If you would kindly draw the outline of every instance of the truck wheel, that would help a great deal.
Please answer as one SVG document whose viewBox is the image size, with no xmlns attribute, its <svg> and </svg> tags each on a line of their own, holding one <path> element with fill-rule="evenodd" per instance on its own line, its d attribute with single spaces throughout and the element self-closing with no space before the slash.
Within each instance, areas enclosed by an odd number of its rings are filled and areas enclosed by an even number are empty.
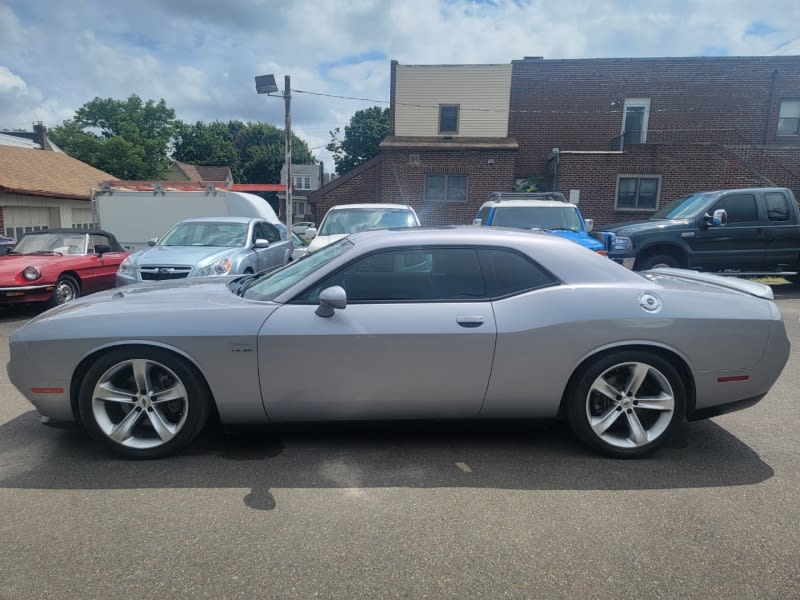
<svg viewBox="0 0 800 600">
<path fill-rule="evenodd" d="M 642 259 L 638 260 L 635 265 L 635 270 L 645 270 L 662 267 L 679 268 L 681 263 L 673 256 L 669 254 L 653 254 L 655 255 L 646 256 Z"/>
</svg>

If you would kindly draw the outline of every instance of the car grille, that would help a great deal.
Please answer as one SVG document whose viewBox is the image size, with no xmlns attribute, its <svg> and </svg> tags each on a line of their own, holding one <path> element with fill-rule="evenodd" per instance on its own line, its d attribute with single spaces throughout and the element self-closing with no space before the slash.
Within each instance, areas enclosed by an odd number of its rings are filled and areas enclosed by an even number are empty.
<svg viewBox="0 0 800 600">
<path fill-rule="evenodd" d="M 187 278 L 192 269 L 190 266 L 146 266 L 139 268 L 140 280 L 147 281 L 170 280 Z"/>
</svg>

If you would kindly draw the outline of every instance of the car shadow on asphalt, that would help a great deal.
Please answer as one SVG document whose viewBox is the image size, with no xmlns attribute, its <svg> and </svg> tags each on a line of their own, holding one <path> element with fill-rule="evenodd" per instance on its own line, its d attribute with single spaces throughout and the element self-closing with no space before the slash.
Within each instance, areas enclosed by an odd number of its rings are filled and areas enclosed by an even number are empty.
<svg viewBox="0 0 800 600">
<path fill-rule="evenodd" d="M 77 428 L 53 429 L 40 426 L 36 412 L 30 410 L 0 427 L 0 488 L 39 489 L 240 488 L 250 489 L 243 499 L 250 508 L 266 510 L 276 507 L 271 489 L 292 488 L 480 488 L 526 490 L 632 490 L 735 486 L 758 484 L 775 473 L 751 448 L 711 420 L 684 424 L 663 449 L 644 459 L 618 460 L 597 456 L 581 447 L 563 423 L 515 422 L 338 424 L 271 431 L 227 433 L 208 430 L 183 453 L 157 461 L 134 461 L 115 458 Z"/>
</svg>

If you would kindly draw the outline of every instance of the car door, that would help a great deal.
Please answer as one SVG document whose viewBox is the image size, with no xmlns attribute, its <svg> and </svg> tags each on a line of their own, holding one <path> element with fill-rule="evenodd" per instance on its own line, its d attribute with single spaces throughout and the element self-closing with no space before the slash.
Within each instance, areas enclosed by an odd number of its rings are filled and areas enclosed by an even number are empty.
<svg viewBox="0 0 800 600">
<path fill-rule="evenodd" d="M 87 254 L 82 258 L 82 267 L 80 271 L 82 293 L 86 294 L 114 287 L 116 274 L 120 264 L 128 252 L 110 252 L 100 255 L 96 254 L 96 246 L 112 246 L 107 236 L 99 234 L 88 234 Z"/>
<path fill-rule="evenodd" d="M 724 208 L 728 217 L 727 225 L 711 225 L 707 226 L 698 224 L 697 230 L 694 236 L 685 238 L 694 251 L 694 256 L 690 260 L 690 267 L 698 267 L 704 270 L 715 270 L 732 269 L 745 271 L 758 270 L 762 268 L 765 262 L 767 239 L 763 220 L 761 219 L 755 194 L 751 193 L 733 193 L 721 197 L 706 213 L 713 215 L 714 211 Z"/>
<path fill-rule="evenodd" d="M 260 272 L 271 270 L 282 264 L 282 259 L 279 255 L 279 246 L 276 242 L 280 241 L 280 233 L 276 227 L 264 221 L 257 221 L 254 225 L 252 242 L 256 260 L 257 270 Z M 257 239 L 264 239 L 271 243 L 268 247 L 258 248 L 254 246 Z"/>
<path fill-rule="evenodd" d="M 767 247 L 765 261 L 767 269 L 780 269 L 793 270 L 797 267 L 798 253 L 798 238 L 799 234 L 796 210 L 791 209 L 786 192 L 779 190 L 763 192 L 764 207 L 768 224 L 765 228 L 767 239 Z"/>
<path fill-rule="evenodd" d="M 419 248 L 384 251 L 365 256 L 318 283 L 273 313 L 259 332 L 258 353 L 263 398 L 269 418 L 276 421 L 429 418 L 468 418 L 477 416 L 485 397 L 496 340 L 496 327 L 491 305 L 488 301 L 476 251 L 471 248 Z M 334 285 L 341 285 L 348 295 L 348 306 L 326 319 L 315 314 L 320 291 Z"/>
</svg>

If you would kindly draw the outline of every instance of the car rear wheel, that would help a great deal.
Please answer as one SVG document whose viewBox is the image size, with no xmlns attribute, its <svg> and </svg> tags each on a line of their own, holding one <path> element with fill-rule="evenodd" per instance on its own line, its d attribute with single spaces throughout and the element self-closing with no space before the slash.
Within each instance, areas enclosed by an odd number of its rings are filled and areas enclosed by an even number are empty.
<svg viewBox="0 0 800 600">
<path fill-rule="evenodd" d="M 80 288 L 75 278 L 69 275 L 61 275 L 57 281 L 53 290 L 48 305 L 52 307 L 61 305 L 76 299 L 80 296 Z"/>
<path fill-rule="evenodd" d="M 79 394 L 79 410 L 81 420 L 89 434 L 118 454 L 130 458 L 148 459 L 161 457 L 175 452 L 187 446 L 202 429 L 208 418 L 211 401 L 210 394 L 200 374 L 185 360 L 165 350 L 154 348 L 130 348 L 115 350 L 101 357 L 91 366 L 83 380 Z"/>
<path fill-rule="evenodd" d="M 631 458 L 642 456 L 654 451 L 664 443 L 684 417 L 686 408 L 686 394 L 683 382 L 676 369 L 666 360 L 653 352 L 628 350 L 610 353 L 584 364 L 574 378 L 567 397 L 567 413 L 570 424 L 577 437 L 587 446 L 612 457 Z"/>
<path fill-rule="evenodd" d="M 680 268 L 680 262 L 676 257 L 669 254 L 656 254 L 654 255 L 646 256 L 636 264 L 635 270 L 647 270 L 649 269 L 666 267 L 671 268 Z"/>
</svg>

